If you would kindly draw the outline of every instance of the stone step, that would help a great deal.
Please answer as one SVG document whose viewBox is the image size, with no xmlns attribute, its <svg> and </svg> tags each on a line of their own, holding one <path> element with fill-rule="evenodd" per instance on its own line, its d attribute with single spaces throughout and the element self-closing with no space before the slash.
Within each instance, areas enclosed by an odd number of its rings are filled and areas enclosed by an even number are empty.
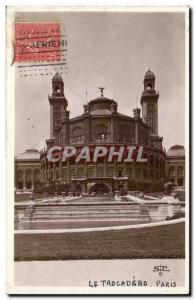
<svg viewBox="0 0 195 300">
<path fill-rule="evenodd" d="M 140 213 L 140 211 L 133 212 L 131 211 L 107 211 L 109 212 L 103 211 L 92 211 L 94 212 L 88 211 L 64 211 L 62 212 L 58 211 L 42 212 L 38 211 L 40 212 L 35 212 L 32 214 L 24 214 L 24 216 L 22 217 L 28 218 L 32 219 L 36 217 L 42 218 L 47 217 L 47 218 L 51 218 L 55 216 L 59 216 L 59 217 L 63 218 L 67 216 L 73 217 L 74 216 L 78 218 L 81 216 L 88 216 L 95 217 L 93 216 L 100 217 L 103 215 L 105 217 L 115 216 L 113 217 L 122 216 L 127 216 L 128 218 L 137 217 L 142 218 L 145 216 L 149 217 L 148 216 L 148 213 Z M 152 218 L 162 218 L 167 216 L 167 213 L 159 215 L 159 213 L 151 212 L 153 213 L 149 213 L 149 216 Z"/>
<path fill-rule="evenodd" d="M 50 211 L 42 210 L 36 210 L 31 214 L 35 214 L 35 213 L 39 214 L 43 214 L 47 213 L 52 214 L 52 213 L 61 214 L 66 213 L 64 214 L 79 213 L 108 213 L 106 214 L 115 213 L 128 213 L 133 214 L 148 213 L 147 211 L 143 211 L 143 212 L 138 209 L 134 210 L 129 210 L 123 209 L 119 210 L 111 209 L 106 209 L 98 210 L 100 209 L 88 210 L 89 209 L 83 210 L 75 210 L 71 209 L 73 210 L 48 210 Z M 154 211 L 153 213 L 155 213 Z"/>
<path fill-rule="evenodd" d="M 104 213 L 99 214 L 95 213 L 93 214 L 89 213 L 77 214 L 57 214 L 53 213 L 55 214 L 46 214 L 40 215 L 34 214 L 32 217 L 33 219 L 38 218 L 45 218 L 43 217 L 52 218 L 71 218 L 75 218 L 73 217 L 80 218 L 90 217 L 92 218 L 96 217 L 100 218 L 105 217 L 103 218 L 118 217 L 137 218 L 139 218 L 150 217 L 147 215 L 143 215 L 141 216 L 137 214 L 138 215 L 124 214 L 115 214 L 117 213 L 109 214 L 102 214 Z"/>
<path fill-rule="evenodd" d="M 137 221 L 149 221 L 149 218 L 140 218 L 136 217 L 138 218 L 129 218 L 126 216 L 106 216 L 79 216 L 79 218 L 75 216 L 67 216 L 62 218 L 61 216 L 46 217 L 46 216 L 44 217 L 34 217 L 33 220 L 35 221 L 48 220 L 62 220 L 60 221 L 67 220 L 72 220 L 70 221 L 79 220 L 85 220 L 83 221 L 92 220 L 100 221 L 103 220 L 111 220 L 115 221 L 120 220 Z"/>
<path fill-rule="evenodd" d="M 72 221 L 97 220 L 112 220 L 116 221 L 118 220 L 139 221 L 137 222 L 144 221 L 142 222 L 149 221 L 150 217 L 153 221 L 157 221 L 161 220 L 167 216 L 167 210 L 161 211 L 161 215 L 159 217 L 159 211 L 154 207 L 149 207 L 149 217 L 147 210 L 140 210 L 141 207 L 139 205 L 126 203 L 98 203 L 88 204 L 84 203 L 80 204 L 69 204 L 60 205 L 62 204 L 54 205 L 53 204 L 47 205 L 36 205 L 30 210 L 26 210 L 21 218 L 16 218 L 25 221 L 31 220 L 34 221 L 44 221 L 55 220 L 59 221 L 68 220 Z"/>
<path fill-rule="evenodd" d="M 49 212 L 35 212 L 32 214 L 31 215 L 50 215 L 56 214 L 57 215 L 70 215 L 74 214 L 76 215 L 91 214 L 95 214 L 99 215 L 103 214 L 107 215 L 120 214 L 135 215 L 148 215 L 148 213 L 142 213 L 140 214 L 140 211 L 133 212 L 129 211 L 65 211 L 59 212 L 55 211 L 51 211 Z"/>
<path fill-rule="evenodd" d="M 55 211 L 56 210 L 50 211 L 35 211 L 33 214 L 33 215 L 38 214 L 42 215 L 43 214 L 76 214 L 90 213 L 91 214 L 95 213 L 99 214 L 103 213 L 110 214 L 116 213 L 114 214 L 119 214 L 123 213 L 135 215 L 133 214 L 140 214 L 140 210 L 139 209 L 135 211 L 127 210 L 119 210 L 121 211 L 115 210 L 99 210 L 95 209 L 97 210 L 71 210 Z"/>
<path fill-rule="evenodd" d="M 144 222 L 153 221 L 151 222 L 161 221 L 162 219 L 162 217 L 157 217 L 153 218 L 152 217 L 150 221 L 148 217 L 141 217 L 143 218 L 136 217 L 132 217 L 130 218 L 126 216 L 127 217 L 116 216 L 118 217 L 109 216 L 111 217 L 100 217 L 95 216 L 91 217 L 92 216 L 84 217 L 67 217 L 67 216 L 62 218 L 61 216 L 54 217 L 48 216 L 43 217 L 34 217 L 33 219 L 24 217 L 21 219 L 14 220 L 17 222 L 22 221 L 28 222 L 29 221 L 35 221 L 39 222 L 44 221 L 54 221 L 58 222 L 73 221 L 91 221 L 95 222 L 102 221 L 125 221 L 136 222 L 141 223 L 139 222 Z"/>
<path fill-rule="evenodd" d="M 109 214 L 105 213 L 97 213 L 99 212 L 92 213 L 86 212 L 78 213 L 80 212 L 74 213 L 61 213 L 59 214 L 55 212 L 51 213 L 35 213 L 32 215 L 25 215 L 21 216 L 17 215 L 16 214 L 15 219 L 29 218 L 42 217 L 51 217 L 58 216 L 64 218 L 62 217 L 70 216 L 70 217 L 74 216 L 78 217 L 83 216 L 89 216 L 93 217 L 95 216 L 99 217 L 104 216 L 108 217 L 117 216 L 127 216 L 128 218 L 131 217 L 137 217 L 141 218 L 145 217 L 156 218 L 162 218 L 167 216 L 167 215 L 151 214 L 144 214 L 136 213 L 138 214 L 124 213 L 116 213 L 114 212 Z"/>
<path fill-rule="evenodd" d="M 92 211 L 97 210 L 131 210 L 131 211 L 138 210 L 139 208 L 139 206 L 90 206 L 71 206 L 55 207 L 51 206 L 53 207 L 34 207 L 34 211 L 53 211 L 53 210 L 57 211 L 80 210 L 88 210 Z"/>
</svg>

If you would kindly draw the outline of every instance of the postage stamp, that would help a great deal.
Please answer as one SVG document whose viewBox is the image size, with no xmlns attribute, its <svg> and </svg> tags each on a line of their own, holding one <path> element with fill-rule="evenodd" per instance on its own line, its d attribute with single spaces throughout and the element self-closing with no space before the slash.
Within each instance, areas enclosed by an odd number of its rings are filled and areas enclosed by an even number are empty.
<svg viewBox="0 0 195 300">
<path fill-rule="evenodd" d="M 56 23 L 15 23 L 15 61 L 21 62 L 26 61 L 59 61 L 61 57 L 61 52 L 60 48 L 61 44 L 61 40 L 60 24 Z M 64 39 L 62 42 L 64 46 Z"/>
<path fill-rule="evenodd" d="M 16 22 L 14 26 L 13 59 L 12 63 L 18 63 L 17 67 L 20 73 L 20 77 L 24 76 L 26 77 L 28 76 L 47 75 L 52 72 L 51 67 L 54 69 L 54 67 L 60 67 L 60 73 L 63 74 L 67 69 L 67 36 L 65 30 L 59 23 L 27 22 Z"/>
<path fill-rule="evenodd" d="M 190 293 L 190 241 L 189 148 L 189 9 L 185 7 L 119 7 L 7 7 L 7 200 L 7 294 L 127 295 L 156 294 L 185 295 Z"/>
</svg>

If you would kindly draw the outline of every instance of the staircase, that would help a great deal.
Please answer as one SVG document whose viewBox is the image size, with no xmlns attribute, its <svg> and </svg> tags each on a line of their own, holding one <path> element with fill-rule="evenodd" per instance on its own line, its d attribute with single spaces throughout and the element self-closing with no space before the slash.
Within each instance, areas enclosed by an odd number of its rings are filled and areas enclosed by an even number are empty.
<svg viewBox="0 0 195 300">
<path fill-rule="evenodd" d="M 37 204 L 31 207 L 27 207 L 23 214 L 20 218 L 20 221 L 57 221 L 126 221 L 139 222 L 159 221 L 164 219 L 167 215 L 166 209 L 159 214 L 159 210 L 158 207 L 153 207 L 148 209 L 148 206 L 142 207 L 140 205 L 129 203 L 118 203 L 105 203 L 97 204 L 93 203 L 83 204 L 79 203 L 57 204 Z"/>
</svg>

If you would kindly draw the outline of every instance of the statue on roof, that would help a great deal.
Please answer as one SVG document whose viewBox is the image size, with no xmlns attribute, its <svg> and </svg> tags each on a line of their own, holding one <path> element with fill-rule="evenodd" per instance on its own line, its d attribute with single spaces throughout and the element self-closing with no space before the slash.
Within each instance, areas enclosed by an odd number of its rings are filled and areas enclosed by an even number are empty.
<svg viewBox="0 0 195 300">
<path fill-rule="evenodd" d="M 101 93 L 101 97 L 104 97 L 103 92 L 105 88 L 106 87 L 99 87 L 99 89 Z"/>
</svg>

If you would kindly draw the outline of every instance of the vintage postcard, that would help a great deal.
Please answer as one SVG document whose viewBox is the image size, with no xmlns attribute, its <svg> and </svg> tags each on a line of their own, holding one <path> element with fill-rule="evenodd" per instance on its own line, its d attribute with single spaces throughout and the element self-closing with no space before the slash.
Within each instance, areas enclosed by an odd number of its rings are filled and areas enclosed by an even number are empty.
<svg viewBox="0 0 195 300">
<path fill-rule="evenodd" d="M 91 7 L 25 7 L 7 7 L 7 71 L 6 78 L 7 102 L 7 294 L 72 294 L 76 295 L 147 294 L 190 294 L 189 210 L 190 205 L 189 186 L 189 7 Z"/>
</svg>

